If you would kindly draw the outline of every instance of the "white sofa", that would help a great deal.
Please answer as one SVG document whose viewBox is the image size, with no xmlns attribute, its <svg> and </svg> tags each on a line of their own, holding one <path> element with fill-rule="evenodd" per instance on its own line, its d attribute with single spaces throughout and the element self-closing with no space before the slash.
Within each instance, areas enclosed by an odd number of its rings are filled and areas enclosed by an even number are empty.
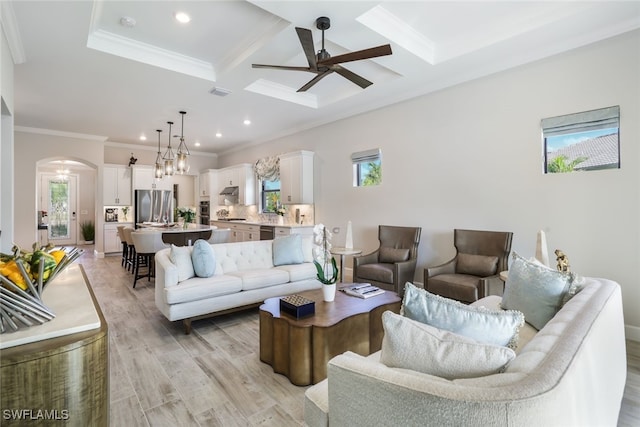
<svg viewBox="0 0 640 427">
<path fill-rule="evenodd" d="M 178 282 L 178 267 L 170 259 L 171 248 L 158 251 L 155 256 L 155 302 L 159 310 L 171 321 L 183 320 L 186 334 L 190 333 L 192 320 L 258 305 L 268 298 L 278 296 L 288 295 L 307 290 L 320 288 L 321 284 L 316 278 L 317 272 L 312 260 L 312 236 L 300 236 L 304 258 L 304 263 L 274 266 L 273 257 L 273 240 L 267 240 L 212 244 L 216 265 L 214 275 L 210 277 L 194 277 Z"/>
<path fill-rule="evenodd" d="M 518 351 L 517 355 L 504 372 L 477 378 L 449 380 L 405 369 L 390 368 L 380 363 L 380 351 L 365 358 L 351 352 L 340 355 L 329 361 L 327 379 L 309 388 L 305 395 L 305 422 L 311 426 L 452 426 L 472 425 L 486 426 L 616 426 L 626 379 L 626 354 L 620 285 L 610 280 L 587 278 L 584 288 L 564 305 L 560 311 Z M 495 306 L 500 297 L 492 296 L 486 305 Z M 487 299 L 475 303 L 480 306 Z"/>
</svg>

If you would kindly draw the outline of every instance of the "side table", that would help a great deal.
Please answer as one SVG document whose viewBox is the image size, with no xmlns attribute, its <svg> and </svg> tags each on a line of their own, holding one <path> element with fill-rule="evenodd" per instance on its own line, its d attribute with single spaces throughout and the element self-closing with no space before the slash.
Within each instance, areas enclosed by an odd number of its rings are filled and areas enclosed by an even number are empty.
<svg viewBox="0 0 640 427">
<path fill-rule="evenodd" d="M 346 255 L 356 255 L 362 253 L 361 249 L 354 248 L 338 247 L 332 247 L 330 251 L 333 255 L 340 255 L 340 282 L 344 283 L 344 271 L 343 267 Z"/>
</svg>

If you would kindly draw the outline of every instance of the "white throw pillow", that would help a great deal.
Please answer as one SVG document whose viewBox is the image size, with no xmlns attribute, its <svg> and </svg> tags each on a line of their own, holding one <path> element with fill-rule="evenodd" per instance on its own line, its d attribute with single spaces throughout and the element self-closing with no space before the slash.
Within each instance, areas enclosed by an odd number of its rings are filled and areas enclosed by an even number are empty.
<svg viewBox="0 0 640 427">
<path fill-rule="evenodd" d="M 382 316 L 383 327 L 385 332 L 382 344 L 380 360 L 386 366 L 413 370 L 447 379 L 474 378 L 502 372 L 508 363 L 515 358 L 515 352 L 509 348 L 480 343 L 468 338 L 421 323 L 396 314 L 390 311 L 385 311 Z"/>
<path fill-rule="evenodd" d="M 171 262 L 177 267 L 178 273 L 178 281 L 180 282 L 186 280 L 195 276 L 195 272 L 193 266 L 190 252 L 188 247 L 182 247 L 176 246 L 173 244 L 171 245 L 170 258 Z"/>
<path fill-rule="evenodd" d="M 401 314 L 411 319 L 442 329 L 488 344 L 506 346 L 513 348 L 517 348 L 519 328 L 524 324 L 525 316 L 521 312 L 514 310 L 493 310 L 463 304 L 457 301 L 433 294 L 408 282 L 405 286 L 405 292 Z"/>
</svg>

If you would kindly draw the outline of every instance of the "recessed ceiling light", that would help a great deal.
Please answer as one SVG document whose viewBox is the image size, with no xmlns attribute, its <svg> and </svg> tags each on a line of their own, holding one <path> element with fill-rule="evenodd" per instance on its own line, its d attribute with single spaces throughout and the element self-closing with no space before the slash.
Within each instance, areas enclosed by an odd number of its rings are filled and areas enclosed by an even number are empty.
<svg viewBox="0 0 640 427">
<path fill-rule="evenodd" d="M 246 125 L 250 125 L 251 123 L 252 122 L 248 119 L 245 119 L 243 123 Z"/>
<path fill-rule="evenodd" d="M 222 136 L 223 135 L 219 132 L 218 132 L 214 135 L 218 138 L 221 138 Z"/>
<path fill-rule="evenodd" d="M 142 141 L 146 141 L 146 139 L 147 139 L 145 135 L 142 135 L 138 138 Z"/>
<path fill-rule="evenodd" d="M 187 13 L 183 12 L 175 12 L 174 15 L 175 19 L 179 22 L 184 24 L 190 22 L 191 18 L 190 17 Z"/>
<path fill-rule="evenodd" d="M 196 142 L 195 141 L 194 146 L 199 147 L 201 145 L 200 142 Z"/>
</svg>

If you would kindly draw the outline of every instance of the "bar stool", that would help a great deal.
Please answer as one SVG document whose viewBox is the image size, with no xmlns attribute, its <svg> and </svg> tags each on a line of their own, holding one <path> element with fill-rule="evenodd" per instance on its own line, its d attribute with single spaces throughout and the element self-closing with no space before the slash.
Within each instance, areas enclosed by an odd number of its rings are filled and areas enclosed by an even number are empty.
<svg viewBox="0 0 640 427">
<path fill-rule="evenodd" d="M 134 243 L 131 235 L 134 229 L 130 227 L 126 227 L 122 230 L 127 244 L 126 265 L 127 271 L 133 272 L 135 267 L 135 257 L 136 251 Z"/>
<path fill-rule="evenodd" d="M 124 234 L 123 229 L 124 231 L 125 226 L 117 226 L 117 233 L 122 245 L 122 256 L 121 265 L 124 267 L 126 263 L 128 250 L 127 243 Z"/>
<path fill-rule="evenodd" d="M 133 231 L 131 234 L 135 249 L 134 275 L 133 288 L 135 288 L 138 279 L 146 276 L 149 282 L 151 277 L 156 277 L 153 271 L 154 265 L 156 235 L 160 233 L 139 231 Z M 147 268 L 146 274 L 140 274 L 140 266 L 146 266 Z"/>
</svg>

